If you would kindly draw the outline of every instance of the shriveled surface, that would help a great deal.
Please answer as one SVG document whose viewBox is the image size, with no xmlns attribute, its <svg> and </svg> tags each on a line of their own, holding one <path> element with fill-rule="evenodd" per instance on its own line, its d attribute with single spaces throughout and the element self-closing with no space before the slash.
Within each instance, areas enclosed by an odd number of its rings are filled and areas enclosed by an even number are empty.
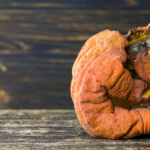
<svg viewBox="0 0 150 150">
<path fill-rule="evenodd" d="M 141 150 L 150 149 L 150 135 L 146 135 L 140 136 L 136 138 L 127 140 L 115 140 L 101 139 L 95 138 L 87 134 L 80 125 L 76 117 L 74 110 L 0 110 L 0 149 L 6 149 L 11 150 L 22 149 L 26 150 L 31 149 L 60 149 L 58 150 L 65 149 L 91 149 L 95 150 L 101 149 L 105 150 L 110 149 L 121 150 Z"/>
<path fill-rule="evenodd" d="M 118 105 L 113 105 L 111 97 L 110 99 L 107 93 L 116 98 L 125 99 L 127 104 L 129 100 L 130 101 L 140 103 L 149 102 L 149 98 L 141 99 L 141 96 L 144 91 L 150 88 L 149 79 L 150 81 L 149 71 L 150 57 L 148 56 L 142 60 L 138 58 L 144 55 L 146 57 L 146 54 L 140 53 L 137 56 L 136 60 L 133 64 L 136 71 L 141 78 L 142 79 L 133 79 L 129 71 L 124 66 L 125 62 L 127 64 L 131 57 L 127 59 L 127 52 L 126 48 L 130 45 L 126 37 L 130 37 L 131 29 L 127 36 L 123 36 L 117 31 L 103 30 L 105 31 L 100 32 L 89 38 L 83 46 L 73 66 L 72 73 L 73 76 L 71 84 L 71 95 L 73 100 L 76 113 L 79 120 L 83 128 L 91 135 L 95 137 L 113 139 L 127 138 L 131 138 L 143 134 L 150 134 L 150 124 L 149 120 L 150 116 L 150 110 L 128 110 L 128 108 L 123 109 L 123 107 Z M 146 27 L 140 27 L 135 30 L 139 30 L 147 32 L 149 37 L 150 24 Z"/>
</svg>

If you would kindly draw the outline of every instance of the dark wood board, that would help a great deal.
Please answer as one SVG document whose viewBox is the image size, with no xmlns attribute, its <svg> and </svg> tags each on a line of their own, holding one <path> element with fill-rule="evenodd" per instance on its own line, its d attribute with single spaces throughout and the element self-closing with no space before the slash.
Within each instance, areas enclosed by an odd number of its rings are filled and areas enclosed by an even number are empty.
<svg viewBox="0 0 150 150">
<path fill-rule="evenodd" d="M 91 36 L 105 29 L 118 30 L 123 34 L 126 34 L 130 28 L 141 26 L 146 26 L 150 21 L 150 8 L 149 10 L 150 0 L 108 0 L 102 1 L 92 0 L 75 0 L 77 1 L 64 0 L 0 0 L 0 69 L 3 65 L 3 71 L 0 70 L 0 108 L 31 109 L 66 109 L 73 108 L 73 105 L 70 94 L 71 71 L 73 63 L 77 56 L 77 55 L 85 41 Z M 7 71 L 5 72 L 5 67 L 7 67 Z"/>
<path fill-rule="evenodd" d="M 15 150 L 28 150 L 32 149 L 37 150 L 51 150 L 55 149 L 60 150 L 64 149 L 65 150 L 80 150 L 84 149 L 95 150 L 150 150 L 150 135 L 143 135 L 132 139 L 122 140 L 117 140 L 101 139 L 93 137 L 86 133 L 81 126 L 78 121 L 75 114 L 74 110 L 0 110 L 0 149 Z"/>
</svg>

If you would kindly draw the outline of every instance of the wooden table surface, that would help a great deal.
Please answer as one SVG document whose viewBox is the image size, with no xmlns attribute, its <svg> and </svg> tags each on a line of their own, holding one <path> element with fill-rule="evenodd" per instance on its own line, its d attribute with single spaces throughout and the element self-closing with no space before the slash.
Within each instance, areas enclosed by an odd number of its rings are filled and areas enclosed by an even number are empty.
<svg viewBox="0 0 150 150">
<path fill-rule="evenodd" d="M 29 109 L 69 109 L 73 108 L 73 105 L 70 94 L 71 70 L 73 63 L 84 42 L 91 36 L 105 29 L 115 30 L 119 30 L 122 34 L 126 34 L 130 28 L 141 26 L 146 26 L 150 21 L 150 0 L 92 0 L 38 0 L 0 0 L 0 108 Z"/>
<path fill-rule="evenodd" d="M 150 135 L 146 135 L 140 136 L 136 138 L 125 140 L 115 140 L 101 139 L 93 137 L 87 134 L 80 125 L 76 117 L 74 110 L 0 110 L 0 148 L 1 150 L 5 149 L 10 150 L 28 150 L 32 149 L 37 150 L 41 149 L 44 150 L 51 150 L 55 149 L 59 150 L 63 149 L 67 150 L 76 150 L 76 149 L 80 150 L 84 149 L 101 150 L 146 150 L 150 149 Z"/>
</svg>

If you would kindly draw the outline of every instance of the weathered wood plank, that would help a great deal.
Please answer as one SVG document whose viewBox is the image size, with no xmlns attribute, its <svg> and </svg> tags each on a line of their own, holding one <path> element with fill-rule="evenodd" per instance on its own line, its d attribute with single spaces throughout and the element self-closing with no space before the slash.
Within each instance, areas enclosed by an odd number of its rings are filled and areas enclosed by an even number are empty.
<svg viewBox="0 0 150 150">
<path fill-rule="evenodd" d="M 140 136 L 132 139 L 124 140 L 112 140 L 95 138 L 87 134 L 83 129 L 79 123 L 76 117 L 74 110 L 0 110 L 0 148 L 3 149 L 42 149 L 69 149 L 67 150 L 76 149 L 93 149 L 97 150 L 100 149 L 113 150 L 111 149 L 118 150 L 126 150 L 128 149 L 137 150 L 141 149 L 148 150 L 150 145 L 150 136 L 148 135 Z"/>
</svg>

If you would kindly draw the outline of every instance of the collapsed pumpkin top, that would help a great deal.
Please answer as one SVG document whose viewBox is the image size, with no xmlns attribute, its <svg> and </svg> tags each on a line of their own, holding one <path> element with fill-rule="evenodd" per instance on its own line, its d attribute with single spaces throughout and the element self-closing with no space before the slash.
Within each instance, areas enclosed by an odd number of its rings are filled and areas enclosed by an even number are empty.
<svg viewBox="0 0 150 150">
<path fill-rule="evenodd" d="M 140 41 L 150 36 L 150 31 L 136 30 L 135 28 L 132 32 L 131 30 L 131 34 L 129 38 L 128 36 L 128 40 L 130 44 L 130 45 L 134 43 L 135 42 Z"/>
<path fill-rule="evenodd" d="M 137 54 L 145 52 L 148 52 L 150 47 L 150 23 L 147 27 L 143 27 L 135 28 L 131 29 L 127 35 L 126 36 L 126 37 L 128 41 L 130 46 L 129 47 L 129 51 L 127 48 L 127 52 L 129 53 L 129 58 L 131 59 L 135 59 L 137 55 Z"/>
<path fill-rule="evenodd" d="M 143 27 L 134 28 L 136 27 L 132 28 L 134 29 L 129 30 L 128 34 L 126 35 L 125 36 L 129 42 L 131 46 L 134 42 L 140 41 L 148 37 L 150 37 L 150 24 L 147 25 L 149 26 Z"/>
</svg>

